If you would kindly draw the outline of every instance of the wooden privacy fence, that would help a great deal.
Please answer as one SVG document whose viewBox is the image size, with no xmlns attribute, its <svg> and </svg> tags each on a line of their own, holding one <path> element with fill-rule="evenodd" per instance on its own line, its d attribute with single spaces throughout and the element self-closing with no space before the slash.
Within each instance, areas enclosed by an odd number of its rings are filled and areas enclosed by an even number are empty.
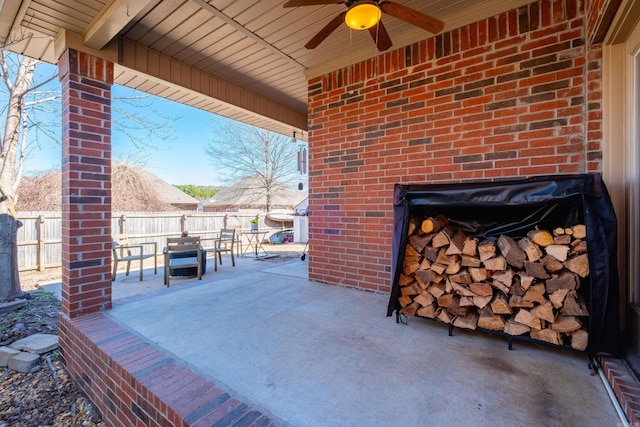
<svg viewBox="0 0 640 427">
<path fill-rule="evenodd" d="M 256 214 L 232 212 L 193 213 L 178 212 L 159 213 L 114 212 L 112 218 L 112 236 L 116 236 L 126 234 L 131 245 L 141 242 L 156 242 L 159 252 L 164 246 L 168 236 L 178 236 L 184 231 L 188 231 L 190 235 L 196 235 L 205 238 L 214 238 L 221 228 L 250 229 L 250 220 L 260 216 Z M 18 229 L 18 258 L 20 271 L 37 270 L 43 271 L 47 268 L 61 266 L 62 218 L 61 212 L 22 212 L 16 216 L 24 225 Z M 276 229 L 265 225 L 264 220 L 260 217 L 261 229 Z"/>
</svg>

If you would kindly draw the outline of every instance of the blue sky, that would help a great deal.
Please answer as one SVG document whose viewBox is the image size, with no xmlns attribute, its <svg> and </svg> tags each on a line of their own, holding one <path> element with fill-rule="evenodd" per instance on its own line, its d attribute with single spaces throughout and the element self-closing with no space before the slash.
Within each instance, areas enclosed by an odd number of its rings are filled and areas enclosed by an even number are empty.
<svg viewBox="0 0 640 427">
<path fill-rule="evenodd" d="M 113 131 L 112 144 L 112 153 L 115 159 L 135 162 L 166 181 L 172 184 L 222 185 L 224 170 L 214 166 L 204 152 L 205 147 L 209 142 L 223 137 L 222 133 L 224 129 L 232 120 L 171 101 L 154 97 L 153 108 L 164 116 L 177 118 L 172 124 L 175 139 L 166 141 L 160 140 L 148 140 L 148 146 L 137 148 L 123 135 Z M 25 164 L 25 172 L 30 175 L 40 171 L 60 168 L 61 160 L 61 148 L 59 143 L 40 136 L 40 149 L 33 150 Z M 117 98 L 130 95 L 133 91 L 125 87 L 114 85 L 112 93 L 114 104 L 118 102 Z M 39 71 L 46 76 L 56 72 L 56 67 L 43 63 Z"/>
<path fill-rule="evenodd" d="M 204 152 L 206 145 L 216 139 L 223 138 L 222 131 L 226 125 L 232 121 L 223 117 L 175 102 L 155 97 L 154 106 L 162 115 L 176 118 L 172 125 L 175 138 L 167 141 L 158 140 L 150 141 L 154 148 L 136 148 L 121 135 L 114 134 L 112 149 L 115 159 L 125 159 L 131 155 L 138 161 L 140 156 L 144 156 L 143 166 L 152 173 L 173 184 L 222 185 L 222 171 L 213 165 Z M 119 86 L 113 86 L 113 96 L 117 97 L 132 92 L 127 88 Z"/>
<path fill-rule="evenodd" d="M 166 181 L 173 184 L 221 185 L 223 171 L 213 166 L 204 152 L 205 145 L 215 139 L 223 136 L 214 134 L 213 129 L 222 129 L 230 120 L 210 113 L 167 100 L 156 98 L 153 107 L 165 116 L 178 117 L 173 123 L 175 138 L 167 141 L 159 140 L 148 141 L 152 147 L 135 147 L 123 134 L 113 133 L 112 152 L 114 159 L 135 162 Z M 61 146 L 55 141 L 41 139 L 40 150 L 34 150 L 26 161 L 25 170 L 29 175 L 44 170 L 61 168 Z M 118 86 L 113 89 L 113 97 L 126 96 L 132 90 Z"/>
</svg>

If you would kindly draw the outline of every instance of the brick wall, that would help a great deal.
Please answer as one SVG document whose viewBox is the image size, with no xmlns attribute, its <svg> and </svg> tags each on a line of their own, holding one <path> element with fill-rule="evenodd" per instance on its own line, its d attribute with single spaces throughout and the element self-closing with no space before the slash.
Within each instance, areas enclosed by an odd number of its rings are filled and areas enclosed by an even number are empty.
<svg viewBox="0 0 640 427">
<path fill-rule="evenodd" d="M 542 0 L 396 50 L 309 81 L 310 205 L 310 278 L 324 282 L 384 292 L 390 291 L 390 281 L 393 184 L 398 183 L 423 182 L 449 182 L 599 171 L 601 167 L 601 49 L 597 46 L 587 47 L 585 43 L 585 13 L 583 3 L 576 0 Z"/>
<path fill-rule="evenodd" d="M 62 175 L 62 313 L 71 317 L 111 307 L 111 257 L 110 253 L 111 243 L 111 86 L 113 82 L 113 63 L 68 48 L 59 59 L 59 76 L 62 87 L 62 116 L 63 120 Z"/>
</svg>

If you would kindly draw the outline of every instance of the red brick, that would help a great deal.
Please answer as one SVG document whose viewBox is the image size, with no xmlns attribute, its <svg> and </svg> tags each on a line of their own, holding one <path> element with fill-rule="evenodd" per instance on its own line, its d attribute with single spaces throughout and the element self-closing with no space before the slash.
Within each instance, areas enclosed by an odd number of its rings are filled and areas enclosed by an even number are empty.
<svg viewBox="0 0 640 427">
<path fill-rule="evenodd" d="M 331 216 L 321 215 L 312 220 L 313 235 L 322 245 L 319 255 L 310 261 L 311 276 L 319 280 L 373 289 L 388 289 L 387 257 L 373 256 L 374 251 L 390 247 L 390 234 L 385 234 L 373 244 L 363 244 L 365 236 L 372 231 L 390 233 L 390 214 L 380 219 L 365 218 L 359 213 L 387 203 L 387 213 L 391 210 L 392 184 L 398 182 L 469 180 L 500 176 L 523 176 L 591 170 L 598 170 L 598 162 L 586 163 L 585 144 L 594 152 L 601 150 L 602 107 L 589 111 L 585 122 L 584 103 L 573 104 L 578 97 L 600 101 L 601 72 L 588 73 L 586 82 L 583 77 L 586 60 L 601 61 L 601 48 L 587 49 L 581 41 L 580 27 L 551 12 L 552 3 L 545 0 L 528 6 L 529 23 L 520 29 L 519 9 L 463 27 L 441 37 L 449 37 L 453 43 L 450 55 L 441 56 L 434 61 L 435 37 L 418 44 L 423 54 L 415 56 L 411 46 L 411 68 L 403 68 L 404 49 L 383 54 L 384 68 L 373 80 L 359 74 L 358 90 L 367 98 L 332 112 L 326 106 L 331 102 L 337 102 L 342 92 L 335 88 L 329 92 L 313 88 L 309 101 L 310 126 L 322 123 L 324 128 L 310 134 L 312 172 L 310 181 L 311 193 L 321 195 L 342 181 L 351 182 L 339 198 L 331 198 L 330 203 L 336 207 Z M 531 55 L 558 54 L 557 62 L 571 60 L 569 67 L 541 75 L 509 76 L 521 69 L 522 62 L 531 60 Z M 357 146 L 364 137 L 372 142 L 357 156 L 365 162 L 351 173 L 345 171 L 346 161 L 325 164 L 322 160 L 335 148 L 351 144 Z M 515 150 L 517 157 L 452 165 L 452 156 L 492 153 L 501 150 Z M 367 269 L 337 261 L 354 239 L 366 259 Z M 501 83 L 480 87 L 483 94 L 457 101 L 455 95 L 489 77 Z M 317 212 L 329 201 L 323 198 L 311 198 L 312 211 Z M 346 229 L 339 224 L 366 223 L 369 231 Z M 413 85 L 400 93 L 387 94 L 387 89 L 409 83 Z M 378 127 L 384 132 L 371 137 L 364 127 Z M 335 73 L 311 82 L 337 81 Z M 536 90 L 547 90 L 554 98 L 536 95 Z M 560 119 L 561 126 L 546 126 L 544 122 Z M 340 230 L 341 235 L 324 235 L 326 229 Z M 356 113 L 360 126 L 353 126 L 355 115 L 344 113 L 345 109 Z M 409 125 L 408 120 L 419 120 L 419 129 Z M 579 41 L 578 48 L 567 48 L 571 43 L 575 39 Z M 408 145 L 412 140 L 425 140 L 424 144 Z M 552 86 L 558 79 L 567 80 L 559 86 Z M 335 270 L 329 271 L 329 264 L 337 262 Z M 378 182 L 387 186 L 373 190 Z M 417 108 L 410 109 L 403 107 L 416 103 Z M 529 131 L 528 122 L 538 123 Z"/>
</svg>

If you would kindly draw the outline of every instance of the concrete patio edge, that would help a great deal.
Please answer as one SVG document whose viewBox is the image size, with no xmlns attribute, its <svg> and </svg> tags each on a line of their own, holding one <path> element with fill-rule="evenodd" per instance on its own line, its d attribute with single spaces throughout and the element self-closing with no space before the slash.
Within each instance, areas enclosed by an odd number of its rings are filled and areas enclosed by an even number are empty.
<svg viewBox="0 0 640 427">
<path fill-rule="evenodd" d="M 197 373 L 169 354 L 148 342 L 135 333 L 124 328 L 100 312 L 72 319 L 60 313 L 59 320 L 59 334 L 65 338 L 61 340 L 61 354 L 70 375 L 99 410 L 104 421 L 111 425 L 183 426 L 272 426 L 285 424 L 257 409 L 253 405 Z"/>
</svg>

